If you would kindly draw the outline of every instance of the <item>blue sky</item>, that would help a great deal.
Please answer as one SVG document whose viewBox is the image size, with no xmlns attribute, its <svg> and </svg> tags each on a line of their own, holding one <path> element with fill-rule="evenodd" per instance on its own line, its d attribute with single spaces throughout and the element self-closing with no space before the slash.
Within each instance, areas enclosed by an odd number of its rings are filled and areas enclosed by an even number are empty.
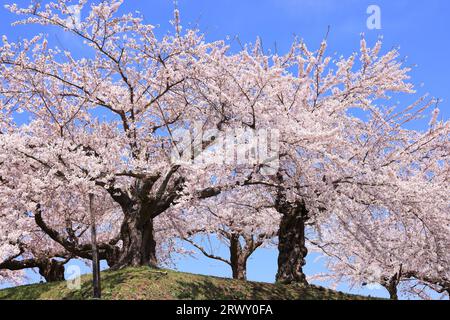
<svg viewBox="0 0 450 320">
<path fill-rule="evenodd" d="M 280 54 L 288 49 L 294 35 L 304 39 L 309 47 L 316 48 L 330 27 L 328 52 L 348 55 L 359 49 L 360 33 L 364 33 L 369 43 L 373 43 L 378 37 L 383 36 L 385 50 L 395 47 L 400 47 L 400 53 L 407 58 L 407 65 L 418 65 L 411 71 L 412 81 L 417 85 L 418 95 L 427 93 L 444 100 L 440 105 L 441 113 L 444 119 L 449 118 L 450 79 L 450 45 L 449 41 L 450 21 L 450 0 L 400 0 L 392 1 L 370 0 L 223 0 L 219 1 L 197 0 L 179 0 L 182 24 L 186 26 L 198 26 L 209 40 L 223 39 L 228 36 L 232 38 L 237 35 L 242 43 L 254 41 L 257 36 L 261 37 L 265 50 L 277 48 Z M 59 46 L 74 51 L 79 50 L 79 44 L 71 36 L 52 29 L 33 26 L 21 26 L 12 28 L 10 24 L 15 18 L 5 10 L 0 7 L 0 34 L 6 34 L 10 40 L 27 37 L 38 32 L 48 33 L 49 37 Z M 149 24 L 160 25 L 160 29 L 163 33 L 170 28 L 168 21 L 172 19 L 173 5 L 172 0 L 125 0 L 123 12 L 139 10 Z M 263 249 L 256 252 L 249 263 L 248 275 L 251 280 L 273 281 L 276 270 L 276 249 Z M 179 269 L 191 272 L 230 276 L 229 266 L 199 257 L 197 258 L 183 258 L 178 265 Z M 378 5 L 381 10 L 381 30 L 369 30 L 365 24 L 369 16 L 366 12 L 369 5 Z M 307 273 L 315 273 L 323 269 L 320 263 L 314 262 L 315 255 L 308 257 Z M 361 293 L 386 297 L 385 290 L 352 290 Z M 2 7 L 11 1 L 0 0 Z M 402 102 L 407 103 L 412 98 L 403 98 Z M 344 285 L 339 288 L 347 291 L 348 287 Z M 20 4 L 29 1 L 15 0 Z M 39 277 L 32 277 L 35 282 Z"/>
</svg>

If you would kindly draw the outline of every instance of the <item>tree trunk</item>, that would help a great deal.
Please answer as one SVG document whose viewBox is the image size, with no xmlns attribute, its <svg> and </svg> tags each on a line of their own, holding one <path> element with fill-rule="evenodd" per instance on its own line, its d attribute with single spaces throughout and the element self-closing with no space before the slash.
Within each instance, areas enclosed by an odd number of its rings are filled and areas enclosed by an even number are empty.
<svg viewBox="0 0 450 320">
<path fill-rule="evenodd" d="M 402 264 L 400 264 L 399 271 L 392 276 L 390 277 L 384 277 L 382 284 L 386 289 L 389 293 L 391 301 L 392 300 L 398 300 L 398 297 L 397 288 L 399 284 L 403 274 L 402 268 Z"/>
<path fill-rule="evenodd" d="M 143 241 L 141 253 L 142 257 L 142 262 L 144 265 L 148 265 L 154 268 L 158 268 L 158 263 L 156 253 L 156 241 L 154 237 L 154 228 L 153 219 L 149 219 L 143 226 Z"/>
<path fill-rule="evenodd" d="M 44 262 L 41 262 L 38 267 L 39 273 L 45 278 L 46 282 L 52 282 L 63 281 L 65 280 L 64 271 L 65 273 L 64 262 L 59 261 L 51 259 Z"/>
<path fill-rule="evenodd" d="M 230 262 L 232 270 L 232 275 L 233 279 L 246 280 L 246 265 L 247 259 L 244 254 L 242 248 L 241 244 L 239 240 L 239 235 L 232 234 L 230 241 Z"/>
<path fill-rule="evenodd" d="M 148 266 L 157 268 L 156 243 L 154 236 L 154 232 L 153 219 L 149 219 L 144 222 L 140 221 L 138 214 L 126 215 L 121 227 L 121 237 L 123 242 L 121 251 L 117 260 L 111 268 L 116 270 L 128 266 Z"/>
<path fill-rule="evenodd" d="M 397 287 L 395 283 L 390 283 L 386 288 L 389 293 L 391 301 L 392 300 L 398 300 Z"/>
<path fill-rule="evenodd" d="M 305 223 L 307 219 L 307 211 L 304 204 L 297 204 L 294 206 L 289 206 L 281 211 L 282 216 L 278 233 L 278 248 L 279 252 L 278 261 L 278 270 L 275 281 L 288 284 L 291 283 L 296 283 L 307 284 L 306 278 L 302 269 L 306 262 L 305 259 L 308 251 L 305 244 Z"/>
<path fill-rule="evenodd" d="M 246 263 L 242 264 L 238 264 L 232 265 L 232 275 L 233 279 L 244 280 L 246 280 Z"/>
<path fill-rule="evenodd" d="M 392 300 L 398 300 L 397 290 L 396 289 L 393 291 L 389 291 L 391 301 Z"/>
</svg>

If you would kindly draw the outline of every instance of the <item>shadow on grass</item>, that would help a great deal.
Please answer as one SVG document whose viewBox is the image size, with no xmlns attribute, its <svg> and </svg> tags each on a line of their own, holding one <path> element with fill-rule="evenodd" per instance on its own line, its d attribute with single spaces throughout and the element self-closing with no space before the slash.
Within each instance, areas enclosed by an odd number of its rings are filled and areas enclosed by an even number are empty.
<svg viewBox="0 0 450 320">
<path fill-rule="evenodd" d="M 168 274 L 157 270 L 149 268 L 140 268 L 132 269 L 128 268 L 123 270 L 115 271 L 104 271 L 101 275 L 102 299 L 119 299 L 121 298 L 132 299 L 136 294 L 138 299 L 140 294 L 146 295 L 143 291 L 147 290 L 145 281 L 149 280 L 157 283 L 161 278 L 166 276 Z M 62 298 L 66 300 L 87 299 L 91 299 L 93 294 L 93 289 L 91 277 L 85 277 L 79 290 L 69 292 Z M 136 283 L 142 283 L 141 287 Z"/>
<path fill-rule="evenodd" d="M 102 291 L 104 294 L 109 295 L 113 292 L 116 287 L 125 282 L 131 277 L 124 272 L 102 272 L 101 277 L 101 281 Z M 92 299 L 93 295 L 93 289 L 92 280 L 90 276 L 84 277 L 79 290 L 75 290 L 69 291 L 61 299 L 68 300 Z"/>
<path fill-rule="evenodd" d="M 337 292 L 320 287 L 312 286 L 285 285 L 279 284 L 271 284 L 232 280 L 225 282 L 205 278 L 186 283 L 182 281 L 176 281 L 179 288 L 177 298 L 182 299 L 190 299 L 237 300 L 340 300 L 355 299 L 356 297 Z"/>
</svg>

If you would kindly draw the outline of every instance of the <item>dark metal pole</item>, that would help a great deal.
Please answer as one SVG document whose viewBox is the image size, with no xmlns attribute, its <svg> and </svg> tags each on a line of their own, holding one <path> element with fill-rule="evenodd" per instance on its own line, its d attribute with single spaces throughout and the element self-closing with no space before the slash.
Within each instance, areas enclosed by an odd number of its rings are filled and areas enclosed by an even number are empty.
<svg viewBox="0 0 450 320">
<path fill-rule="evenodd" d="M 89 193 L 89 200 L 90 222 L 91 237 L 92 247 L 92 252 L 93 274 L 93 297 L 97 299 L 101 299 L 101 290 L 100 269 L 100 264 L 98 254 L 97 242 L 96 229 L 95 219 L 93 205 L 94 195 Z"/>
</svg>

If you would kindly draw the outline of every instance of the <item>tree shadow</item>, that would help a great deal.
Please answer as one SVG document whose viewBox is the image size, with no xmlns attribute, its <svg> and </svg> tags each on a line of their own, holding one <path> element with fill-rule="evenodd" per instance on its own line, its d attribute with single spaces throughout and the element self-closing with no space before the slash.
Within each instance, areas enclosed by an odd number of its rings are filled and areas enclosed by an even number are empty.
<svg viewBox="0 0 450 320">
<path fill-rule="evenodd" d="M 101 279 L 102 299 L 109 299 L 120 298 L 120 293 L 125 294 L 124 289 L 125 288 L 120 286 L 130 284 L 135 279 L 150 280 L 156 282 L 167 276 L 167 273 L 163 271 L 149 268 L 140 268 L 132 269 L 128 268 L 123 270 L 115 271 L 110 271 L 110 270 L 102 272 Z M 63 297 L 64 300 L 91 299 L 93 294 L 93 285 L 90 277 L 83 279 L 80 290 L 71 291 Z M 137 287 L 132 290 L 138 290 Z"/>
<path fill-rule="evenodd" d="M 365 298 L 346 294 L 321 287 L 313 286 L 288 285 L 263 283 L 234 280 L 228 280 L 226 283 L 221 281 L 206 278 L 189 282 L 177 281 L 178 288 L 177 299 L 191 299 L 196 300 L 200 299 L 223 300 L 336 300 L 363 299 Z"/>
</svg>

